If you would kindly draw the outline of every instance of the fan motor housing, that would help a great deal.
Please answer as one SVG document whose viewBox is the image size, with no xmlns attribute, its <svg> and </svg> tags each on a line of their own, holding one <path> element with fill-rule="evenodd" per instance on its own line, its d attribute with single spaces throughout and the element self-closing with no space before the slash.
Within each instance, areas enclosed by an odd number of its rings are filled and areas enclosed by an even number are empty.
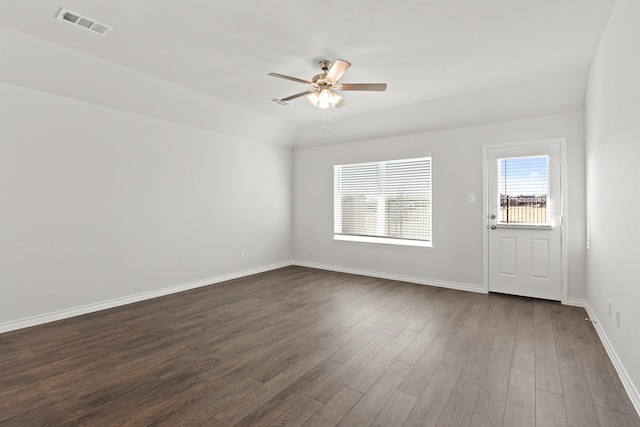
<svg viewBox="0 0 640 427">
<path fill-rule="evenodd" d="M 325 79 L 327 74 L 325 73 L 316 75 L 312 78 L 312 82 L 315 83 L 319 81 L 319 80 L 323 80 Z"/>
</svg>

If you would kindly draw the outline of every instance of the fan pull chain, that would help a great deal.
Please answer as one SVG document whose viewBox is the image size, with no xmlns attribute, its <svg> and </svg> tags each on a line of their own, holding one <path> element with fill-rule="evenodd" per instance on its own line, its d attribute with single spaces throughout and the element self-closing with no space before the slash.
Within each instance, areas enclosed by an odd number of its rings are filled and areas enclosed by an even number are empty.
<svg viewBox="0 0 640 427">
<path fill-rule="evenodd" d="M 331 131 L 330 123 L 331 119 L 331 113 L 332 107 L 325 110 L 324 109 L 323 123 L 323 127 L 322 131 L 325 133 L 330 133 Z"/>
</svg>

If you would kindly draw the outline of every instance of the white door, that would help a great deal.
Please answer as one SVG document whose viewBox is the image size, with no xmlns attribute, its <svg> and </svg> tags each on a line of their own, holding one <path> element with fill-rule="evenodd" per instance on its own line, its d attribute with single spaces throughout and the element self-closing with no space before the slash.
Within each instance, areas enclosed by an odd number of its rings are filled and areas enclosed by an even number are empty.
<svg viewBox="0 0 640 427">
<path fill-rule="evenodd" d="M 488 253 L 488 271 L 489 291 L 554 300 L 562 300 L 562 213 L 561 180 L 561 141 L 554 140 L 531 144 L 490 148 L 486 150 L 487 159 Z"/>
</svg>

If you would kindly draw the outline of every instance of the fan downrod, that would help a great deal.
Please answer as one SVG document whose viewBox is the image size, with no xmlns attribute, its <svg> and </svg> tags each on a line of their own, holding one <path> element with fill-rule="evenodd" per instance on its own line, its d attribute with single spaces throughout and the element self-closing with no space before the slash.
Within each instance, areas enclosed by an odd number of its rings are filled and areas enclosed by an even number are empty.
<svg viewBox="0 0 640 427">
<path fill-rule="evenodd" d="M 326 73 L 330 68 L 332 64 L 331 61 L 327 60 L 322 60 L 318 62 L 322 70 Z"/>
</svg>

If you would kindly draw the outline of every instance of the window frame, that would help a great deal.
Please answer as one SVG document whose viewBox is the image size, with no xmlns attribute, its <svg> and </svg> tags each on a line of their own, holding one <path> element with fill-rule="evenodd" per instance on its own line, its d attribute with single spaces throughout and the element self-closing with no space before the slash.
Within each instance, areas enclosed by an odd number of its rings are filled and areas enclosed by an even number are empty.
<svg viewBox="0 0 640 427">
<path fill-rule="evenodd" d="M 549 188 L 550 184 L 549 179 L 550 155 L 546 154 L 539 155 L 529 155 L 502 157 L 496 158 L 498 175 L 497 182 L 498 188 L 496 192 L 497 196 L 496 200 L 498 216 L 496 224 L 496 228 L 511 228 L 548 229 L 552 228 L 550 220 L 552 216 L 550 209 L 551 204 L 546 202 L 550 200 Z M 546 178 L 544 182 L 544 194 L 532 191 L 530 195 L 521 190 L 519 195 L 507 195 L 507 187 L 522 185 L 525 181 L 521 177 L 515 178 L 507 173 L 508 161 L 535 161 L 535 159 L 544 159 L 544 168 L 543 173 Z M 540 170 L 524 169 L 518 164 L 516 174 L 521 171 L 538 173 Z M 509 208 L 514 208 L 516 219 L 509 220 Z M 536 207 L 540 208 L 541 201 L 544 205 L 544 213 L 535 211 Z M 506 208 L 506 217 L 503 221 L 504 212 L 502 208 Z M 537 187 L 541 186 L 543 182 L 538 180 Z M 535 219 L 525 220 L 534 216 Z M 544 217 L 544 223 L 539 219 Z"/>
<path fill-rule="evenodd" d="M 381 244 L 422 248 L 433 248 L 433 158 L 430 154 L 417 157 L 381 160 L 377 161 L 360 162 L 337 164 L 333 165 L 334 178 L 333 201 L 334 206 L 333 213 L 333 241 L 370 244 Z M 428 200 L 428 207 L 427 216 L 428 220 L 427 228 L 428 240 L 411 238 L 395 237 L 380 235 L 367 235 L 343 233 L 337 230 L 342 230 L 342 222 L 343 218 L 342 211 L 343 204 L 338 201 L 338 197 L 342 198 L 344 193 L 338 190 L 338 169 L 347 166 L 353 166 L 376 165 L 379 170 L 389 164 L 416 161 L 427 161 L 428 166 L 426 200 Z M 377 217 L 376 223 L 376 227 L 379 232 L 383 228 L 387 220 L 386 213 L 386 198 L 383 197 L 388 193 L 381 193 L 377 205 L 377 213 L 384 212 L 383 218 Z M 382 184 L 377 187 L 378 191 L 386 184 Z M 379 180 L 381 175 L 378 171 L 377 180 Z M 379 200 L 383 200 L 382 207 Z"/>
</svg>

